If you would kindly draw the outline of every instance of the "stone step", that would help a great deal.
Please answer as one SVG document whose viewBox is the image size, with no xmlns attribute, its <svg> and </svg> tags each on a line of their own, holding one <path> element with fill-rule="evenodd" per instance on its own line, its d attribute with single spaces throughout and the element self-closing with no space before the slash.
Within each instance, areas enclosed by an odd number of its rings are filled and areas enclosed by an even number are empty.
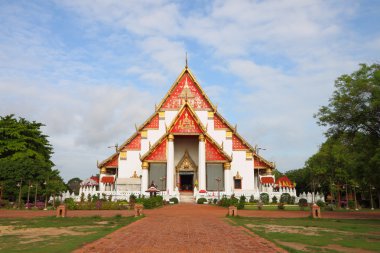
<svg viewBox="0 0 380 253">
<path fill-rule="evenodd" d="M 183 203 L 195 203 L 194 198 L 192 194 L 185 194 L 187 195 L 181 194 L 180 197 L 180 202 Z"/>
</svg>

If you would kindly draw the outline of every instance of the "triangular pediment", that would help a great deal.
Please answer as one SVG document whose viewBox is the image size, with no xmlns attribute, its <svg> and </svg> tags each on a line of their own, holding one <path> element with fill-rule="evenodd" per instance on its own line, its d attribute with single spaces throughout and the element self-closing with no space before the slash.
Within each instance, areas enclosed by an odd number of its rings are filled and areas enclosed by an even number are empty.
<svg viewBox="0 0 380 253">
<path fill-rule="evenodd" d="M 177 79 L 158 107 L 159 110 L 176 110 L 182 107 L 185 104 L 186 100 L 191 106 L 194 110 L 214 110 L 214 107 L 200 86 L 195 79 L 195 78 L 187 67 L 186 67 Z"/>
<path fill-rule="evenodd" d="M 178 163 L 176 167 L 176 170 L 179 171 L 196 171 L 198 167 L 197 167 L 195 163 L 190 156 L 187 150 L 186 150 L 182 158 Z"/>
<path fill-rule="evenodd" d="M 150 150 L 141 158 L 142 161 L 153 162 L 163 162 L 167 160 L 167 149 L 166 151 L 167 143 L 167 139 L 165 134 L 152 148 L 151 146 Z"/>
<path fill-rule="evenodd" d="M 168 132 L 172 133 L 173 134 L 192 135 L 197 135 L 202 133 L 205 131 L 199 119 L 189 105 L 189 104 L 185 103 L 175 118 Z"/>
<path fill-rule="evenodd" d="M 141 150 L 141 134 L 138 132 L 137 132 L 129 139 L 124 143 L 122 145 L 120 148 L 120 151 L 135 150 Z"/>
<path fill-rule="evenodd" d="M 206 141 L 205 139 L 206 157 L 206 162 L 225 162 L 233 160 L 224 152 L 222 147 L 220 146 L 214 141 L 209 137 L 207 135 Z"/>
<path fill-rule="evenodd" d="M 110 157 L 103 161 L 99 164 L 98 163 L 98 168 L 103 168 L 101 167 L 110 168 L 114 168 L 118 167 L 118 160 L 119 156 L 118 153 L 114 153 L 114 154 L 110 156 Z"/>
</svg>

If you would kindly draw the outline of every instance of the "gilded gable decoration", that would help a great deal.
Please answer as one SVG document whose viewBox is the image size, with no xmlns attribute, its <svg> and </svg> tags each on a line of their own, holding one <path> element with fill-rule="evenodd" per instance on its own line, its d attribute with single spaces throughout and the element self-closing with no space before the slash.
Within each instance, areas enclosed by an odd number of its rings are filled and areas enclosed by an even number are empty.
<svg viewBox="0 0 380 253">
<path fill-rule="evenodd" d="M 178 163 L 176 167 L 176 171 L 197 171 L 198 168 L 195 163 L 190 156 L 187 150 L 186 150 L 182 158 L 181 159 Z"/>
</svg>

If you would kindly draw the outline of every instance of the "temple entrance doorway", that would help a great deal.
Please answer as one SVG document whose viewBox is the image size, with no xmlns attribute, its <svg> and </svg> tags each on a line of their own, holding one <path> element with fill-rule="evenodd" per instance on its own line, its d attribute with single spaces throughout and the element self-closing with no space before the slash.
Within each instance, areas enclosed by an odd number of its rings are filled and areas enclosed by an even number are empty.
<svg viewBox="0 0 380 253">
<path fill-rule="evenodd" d="M 194 188 L 194 183 L 193 181 L 194 175 L 193 173 L 185 174 L 180 173 L 179 178 L 180 179 L 179 186 L 180 186 L 179 189 L 181 191 L 190 191 L 192 192 Z"/>
</svg>

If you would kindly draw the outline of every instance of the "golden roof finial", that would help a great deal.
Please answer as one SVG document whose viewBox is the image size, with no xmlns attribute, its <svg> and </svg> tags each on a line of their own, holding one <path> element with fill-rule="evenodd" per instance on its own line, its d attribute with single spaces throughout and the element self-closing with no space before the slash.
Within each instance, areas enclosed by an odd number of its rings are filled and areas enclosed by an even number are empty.
<svg viewBox="0 0 380 253">
<path fill-rule="evenodd" d="M 187 51 L 186 53 L 185 66 L 185 68 L 188 68 L 188 62 Z"/>
</svg>

